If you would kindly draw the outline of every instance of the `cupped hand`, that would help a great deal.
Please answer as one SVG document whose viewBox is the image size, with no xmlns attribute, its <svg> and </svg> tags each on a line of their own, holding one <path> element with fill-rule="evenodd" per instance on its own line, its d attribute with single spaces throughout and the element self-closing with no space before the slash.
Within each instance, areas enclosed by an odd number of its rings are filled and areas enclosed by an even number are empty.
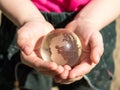
<svg viewBox="0 0 120 90">
<path fill-rule="evenodd" d="M 84 24 L 84 26 L 79 22 L 73 20 L 73 21 L 68 24 L 65 28 L 66 30 L 71 31 L 75 33 L 76 33 L 80 40 L 82 45 L 82 53 L 80 57 L 80 59 L 76 66 L 75 66 L 65 74 L 65 73 L 60 75 L 57 77 L 55 79 L 56 82 L 63 83 L 63 84 L 68 83 L 68 84 L 76 81 L 79 80 L 92 70 L 99 62 L 100 59 L 102 55 L 104 50 L 103 41 L 102 37 L 99 31 L 100 30 L 96 30 L 93 28 L 88 28 L 86 24 L 86 27 Z M 60 79 L 60 77 L 64 77 L 64 79 Z"/>
<path fill-rule="evenodd" d="M 53 26 L 49 23 L 46 21 L 31 21 L 25 24 L 18 30 L 17 35 L 17 43 L 20 48 L 21 54 L 21 59 L 23 63 L 35 69 L 39 72 L 45 74 L 43 75 L 47 75 L 54 76 L 54 75 L 62 73 L 64 70 L 65 69 L 61 66 L 56 64 L 57 63 L 51 62 L 47 62 L 41 59 L 40 52 L 40 46 L 43 36 L 50 32 L 50 31 L 54 30 Z"/>
<path fill-rule="evenodd" d="M 95 30 L 94 27 L 90 26 L 91 27 L 87 27 L 87 24 L 83 26 L 84 25 L 80 24 L 80 22 L 74 21 L 70 23 L 66 26 L 66 29 L 72 31 L 77 34 L 81 42 L 82 46 L 82 53 L 80 57 L 79 63 L 70 71 L 69 78 L 74 78 L 76 77 L 83 76 L 88 73 L 98 64 L 100 59 L 102 55 L 104 50 L 103 41 L 102 37 L 99 31 L 100 30 Z"/>
</svg>

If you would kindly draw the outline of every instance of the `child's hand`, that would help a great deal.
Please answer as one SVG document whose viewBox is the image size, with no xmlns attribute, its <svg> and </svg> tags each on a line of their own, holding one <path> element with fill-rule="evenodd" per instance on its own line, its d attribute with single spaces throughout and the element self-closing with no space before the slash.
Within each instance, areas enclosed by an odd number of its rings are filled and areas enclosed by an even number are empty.
<svg viewBox="0 0 120 90">
<path fill-rule="evenodd" d="M 58 78 L 55 78 L 56 81 L 60 83 L 71 83 L 77 80 L 82 78 L 85 75 L 91 71 L 98 63 L 103 53 L 104 49 L 103 44 L 103 40 L 101 35 L 99 31 L 94 29 L 94 28 L 92 29 L 87 27 L 87 26 L 88 25 L 84 26 L 78 22 L 77 21 L 73 21 L 67 25 L 65 29 L 69 31 L 72 31 L 77 34 L 80 40 L 81 40 L 82 46 L 82 53 L 80 59 L 78 64 L 77 62 L 77 65 L 70 70 L 69 71 L 69 72 L 59 75 Z M 61 79 L 61 77 L 63 78 L 64 76 L 64 79 Z"/>
<path fill-rule="evenodd" d="M 57 77 L 54 77 L 54 81 L 57 83 L 66 84 L 70 84 L 83 78 L 83 76 L 79 76 L 74 78 L 67 78 L 67 77 L 63 79 L 64 78 L 60 79 L 62 78 L 58 76 L 59 77 L 55 76 Z M 64 75 L 64 77 L 65 77 L 65 76 Z"/>
<path fill-rule="evenodd" d="M 92 69 L 97 65 L 102 55 L 104 50 L 103 41 L 102 37 L 99 31 L 94 29 L 91 25 L 91 27 L 87 27 L 87 24 L 83 24 L 83 26 L 80 22 L 74 21 L 73 21 L 66 26 L 67 30 L 70 30 L 76 33 L 80 39 L 82 44 L 82 52 L 78 65 L 77 65 L 70 71 L 69 78 L 73 78 L 77 77 L 82 76 L 90 72 L 91 70 Z"/>
<path fill-rule="evenodd" d="M 19 48 L 20 46 L 21 54 L 22 62 L 27 65 L 46 75 L 54 76 L 54 75 L 62 73 L 64 70 L 62 66 L 58 66 L 56 63 L 52 62 L 47 62 L 42 60 L 40 54 L 40 44 L 43 36 L 50 32 L 52 30 L 54 30 L 53 26 L 49 23 L 45 21 L 31 21 L 25 24 L 18 30 L 17 35 L 18 36 L 17 41 Z"/>
</svg>

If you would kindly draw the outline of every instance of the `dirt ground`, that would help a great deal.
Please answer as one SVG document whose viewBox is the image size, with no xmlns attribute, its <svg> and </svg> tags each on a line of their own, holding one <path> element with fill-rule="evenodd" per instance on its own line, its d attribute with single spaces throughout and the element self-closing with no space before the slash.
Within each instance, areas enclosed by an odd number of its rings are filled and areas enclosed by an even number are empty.
<svg viewBox="0 0 120 90">
<path fill-rule="evenodd" d="M 116 46 L 114 53 L 115 67 L 115 73 L 113 81 L 111 86 L 111 90 L 120 90 L 120 18 L 119 16 L 116 20 L 117 24 L 116 25 L 117 39 Z M 52 90 L 58 90 L 57 87 L 53 87 L 55 88 L 52 88 Z M 1 19 L 0 22 L 1 24 Z M 1 17 L 1 13 L 0 15 Z"/>
<path fill-rule="evenodd" d="M 115 72 L 114 79 L 111 86 L 111 90 L 120 90 L 120 18 L 119 16 L 116 20 L 117 24 L 116 25 L 117 39 L 116 46 L 114 53 L 115 67 Z"/>
</svg>

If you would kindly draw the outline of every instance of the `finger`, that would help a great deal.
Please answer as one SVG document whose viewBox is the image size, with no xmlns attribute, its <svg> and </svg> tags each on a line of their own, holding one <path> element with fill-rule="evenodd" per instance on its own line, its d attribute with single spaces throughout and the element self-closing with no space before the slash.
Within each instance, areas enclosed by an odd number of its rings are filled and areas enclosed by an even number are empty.
<svg viewBox="0 0 120 90">
<path fill-rule="evenodd" d="M 83 76 L 81 76 L 71 79 L 66 79 L 54 78 L 55 82 L 63 84 L 69 84 L 79 80 L 83 78 Z"/>
<path fill-rule="evenodd" d="M 96 64 L 94 63 L 92 63 L 88 60 L 83 60 L 80 64 L 76 66 L 70 71 L 69 78 L 73 78 L 81 76 L 83 76 L 91 71 L 92 68 L 95 67 Z"/>
<path fill-rule="evenodd" d="M 69 84 L 79 80 L 83 78 L 83 76 L 79 76 L 77 77 L 72 79 L 68 79 L 65 83 L 64 81 L 64 84 Z"/>
<path fill-rule="evenodd" d="M 43 70 L 41 69 L 45 70 L 44 69 L 52 70 L 56 70 L 58 67 L 58 65 L 56 63 L 52 62 L 48 62 L 43 60 L 37 56 L 35 52 L 33 52 L 29 55 L 27 55 L 23 52 L 20 53 L 22 53 L 22 57 L 24 57 L 22 61 L 23 61 L 24 64 L 28 64 L 29 66 L 39 69 Z"/>
<path fill-rule="evenodd" d="M 65 69 L 61 66 L 57 66 L 59 67 L 55 69 L 56 68 L 52 69 L 54 68 L 50 69 L 51 67 L 47 69 L 42 69 L 44 68 L 41 69 L 40 67 L 37 71 L 39 70 L 40 73 L 50 76 L 54 77 L 56 75 L 61 74 L 64 70 Z M 52 65 L 53 65 L 53 64 L 52 63 Z"/>
<path fill-rule="evenodd" d="M 71 71 L 71 67 L 69 65 L 65 65 L 64 67 L 64 71 L 59 75 L 54 76 L 54 78 L 55 82 L 59 83 L 68 78 L 69 72 L 70 69 Z"/>
<path fill-rule="evenodd" d="M 57 63 L 52 62 L 44 61 L 38 57 L 37 58 L 36 54 L 33 53 L 29 55 L 24 54 L 24 52 L 22 52 L 22 57 L 24 57 L 24 60 L 22 60 L 23 63 L 33 68 L 39 72 L 43 73 L 44 74 L 52 76 L 60 74 L 64 71 L 64 68 L 60 65 L 55 64 Z"/>
<path fill-rule="evenodd" d="M 59 65 L 57 69 L 55 70 L 56 74 L 54 75 L 56 75 L 60 74 L 64 72 L 64 67 L 60 65 Z"/>
<path fill-rule="evenodd" d="M 64 71 L 60 76 L 61 79 L 67 79 L 68 78 L 69 70 L 64 70 Z"/>
</svg>

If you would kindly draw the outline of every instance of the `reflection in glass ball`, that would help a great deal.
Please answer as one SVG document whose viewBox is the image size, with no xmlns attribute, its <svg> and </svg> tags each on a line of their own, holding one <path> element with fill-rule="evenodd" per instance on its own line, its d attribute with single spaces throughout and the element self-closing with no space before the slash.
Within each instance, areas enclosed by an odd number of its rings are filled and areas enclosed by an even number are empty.
<svg viewBox="0 0 120 90">
<path fill-rule="evenodd" d="M 78 61 L 80 57 L 82 48 L 81 45 L 81 43 L 79 39 L 75 33 L 66 31 L 67 30 L 61 29 L 57 29 L 59 30 L 55 30 L 47 34 L 44 38 L 41 45 L 41 50 L 40 48 L 41 55 L 43 59 L 43 60 L 47 61 L 51 61 L 50 60 L 55 62 L 60 65 L 64 65 L 67 64 L 71 66 L 74 66 Z"/>
</svg>

